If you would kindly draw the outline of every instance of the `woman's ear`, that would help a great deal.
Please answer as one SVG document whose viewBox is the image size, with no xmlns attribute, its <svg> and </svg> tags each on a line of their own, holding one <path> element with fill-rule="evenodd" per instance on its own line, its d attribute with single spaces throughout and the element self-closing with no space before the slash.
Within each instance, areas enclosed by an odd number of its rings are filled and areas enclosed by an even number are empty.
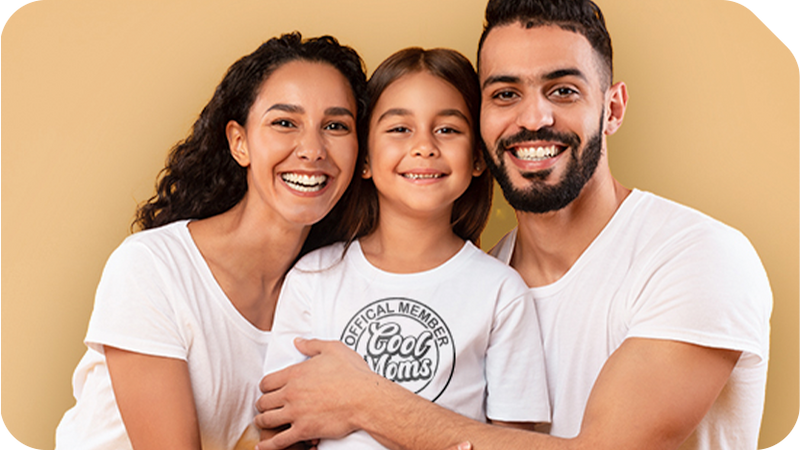
<svg viewBox="0 0 800 450">
<path fill-rule="evenodd" d="M 230 120 L 226 126 L 226 134 L 231 154 L 240 166 L 247 167 L 250 165 L 250 160 L 246 142 L 246 131 L 239 123 L 234 120 Z"/>
</svg>

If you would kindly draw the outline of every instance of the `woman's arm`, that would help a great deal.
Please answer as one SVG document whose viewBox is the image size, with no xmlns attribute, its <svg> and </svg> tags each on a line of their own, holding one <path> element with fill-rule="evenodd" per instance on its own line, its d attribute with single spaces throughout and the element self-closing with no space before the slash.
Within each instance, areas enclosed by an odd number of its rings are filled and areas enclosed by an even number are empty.
<svg viewBox="0 0 800 450">
<path fill-rule="evenodd" d="M 179 359 L 146 355 L 105 346 L 105 354 L 113 389 L 122 418 L 134 450 L 166 449 L 175 450 L 201 450 L 199 427 L 187 362 Z"/>
</svg>

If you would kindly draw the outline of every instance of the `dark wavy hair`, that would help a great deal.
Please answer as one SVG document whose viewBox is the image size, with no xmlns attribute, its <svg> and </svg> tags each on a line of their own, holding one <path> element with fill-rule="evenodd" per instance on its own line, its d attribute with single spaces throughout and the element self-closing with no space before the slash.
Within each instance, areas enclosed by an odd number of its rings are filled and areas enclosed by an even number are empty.
<svg viewBox="0 0 800 450">
<path fill-rule="evenodd" d="M 257 96 L 260 88 L 273 72 L 284 64 L 298 60 L 329 64 L 339 71 L 350 83 L 357 105 L 357 129 L 363 128 L 367 112 L 366 79 L 363 61 L 354 49 L 340 44 L 331 35 L 304 40 L 298 31 L 268 40 L 252 53 L 236 61 L 229 69 L 195 122 L 188 137 L 173 147 L 156 183 L 156 194 L 138 208 L 132 228 L 149 229 L 184 219 L 203 219 L 225 212 L 241 201 L 247 191 L 246 170 L 231 157 L 225 128 L 232 119 L 245 127 L 249 111 Z M 340 239 L 331 234 L 339 228 L 321 223 L 313 226 L 305 247 L 315 248 Z M 323 221 L 329 223 L 342 213 L 336 207 Z M 344 197 L 352 195 L 346 191 Z"/>
<path fill-rule="evenodd" d="M 494 27 L 507 25 L 513 23 L 519 23 L 528 28 L 550 25 L 558 26 L 563 29 L 583 35 L 601 58 L 604 66 L 603 76 L 607 88 L 613 80 L 613 53 L 610 36 L 607 30 L 603 14 L 599 7 L 592 0 L 489 0 L 486 8 L 484 29 L 479 41 L 478 52 L 478 63 L 480 67 L 480 53 L 487 35 Z"/>
<path fill-rule="evenodd" d="M 472 145 L 473 157 L 476 161 L 482 161 L 481 153 L 479 120 L 481 100 L 478 78 L 472 65 L 467 58 L 454 50 L 439 48 L 426 50 L 418 47 L 413 47 L 398 51 L 381 63 L 370 78 L 367 89 L 369 97 L 368 110 L 370 116 L 378 100 L 387 87 L 405 75 L 424 71 L 442 79 L 455 88 L 462 96 L 468 109 L 473 141 Z M 455 233 L 463 239 L 479 243 L 479 237 L 486 224 L 491 210 L 493 178 L 487 169 L 479 177 L 473 177 L 466 191 L 455 201 L 451 216 L 451 224 Z M 378 225 L 379 212 L 377 191 L 372 179 L 364 179 L 359 176 L 355 176 L 351 186 L 355 192 L 355 201 L 351 203 L 349 213 L 342 223 L 349 235 L 348 242 L 372 233 Z M 366 138 L 369 132 L 369 117 L 366 124 L 360 147 L 367 148 Z M 357 167 L 363 167 L 366 162 L 366 151 L 359 158 Z"/>
</svg>

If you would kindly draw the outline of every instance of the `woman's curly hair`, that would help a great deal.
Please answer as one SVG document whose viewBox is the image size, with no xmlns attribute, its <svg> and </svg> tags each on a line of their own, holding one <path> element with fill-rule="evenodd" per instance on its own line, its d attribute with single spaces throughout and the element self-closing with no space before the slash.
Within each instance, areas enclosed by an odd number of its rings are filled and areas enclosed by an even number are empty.
<svg viewBox="0 0 800 450">
<path fill-rule="evenodd" d="M 170 152 L 164 169 L 160 172 L 156 187 L 156 194 L 138 208 L 132 228 L 149 229 L 184 219 L 202 219 L 225 212 L 241 201 L 247 191 L 246 170 L 231 157 L 225 127 L 232 120 L 245 127 L 249 111 L 257 96 L 261 86 L 276 69 L 289 62 L 299 60 L 329 64 L 338 70 L 350 83 L 357 105 L 357 128 L 361 130 L 366 110 L 366 79 L 363 61 L 354 49 L 340 44 L 331 35 L 304 40 L 298 31 L 268 40 L 252 53 L 239 59 L 231 66 L 194 124 L 188 137 L 174 146 Z M 327 230 L 312 230 L 309 245 L 316 247 L 339 239 L 335 236 L 327 237 Z M 336 209 L 334 215 L 340 215 Z"/>
</svg>

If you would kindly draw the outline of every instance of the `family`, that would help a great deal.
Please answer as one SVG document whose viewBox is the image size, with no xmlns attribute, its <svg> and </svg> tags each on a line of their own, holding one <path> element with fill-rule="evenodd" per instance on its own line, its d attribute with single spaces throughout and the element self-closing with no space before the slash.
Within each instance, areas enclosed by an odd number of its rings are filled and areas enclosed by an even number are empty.
<svg viewBox="0 0 800 450">
<path fill-rule="evenodd" d="M 56 432 L 56 449 L 164 449 L 208 450 L 308 448 L 444 450 L 469 449 L 756 449 L 764 402 L 772 295 L 766 273 L 753 247 L 741 233 L 690 208 L 618 183 L 609 170 L 607 138 L 621 127 L 629 96 L 624 82 L 614 81 L 611 40 L 601 11 L 591 0 L 489 0 L 475 68 L 455 50 L 406 48 L 385 59 L 367 80 L 360 55 L 331 36 L 305 38 L 296 32 L 272 38 L 230 67 L 186 138 L 173 147 L 158 180 L 156 194 L 137 210 L 135 232 L 114 251 L 104 269 L 85 341 L 88 348 L 72 377 L 76 404 L 64 416 Z M 515 211 L 518 225 L 486 255 L 477 246 L 491 209 L 494 179 Z"/>
</svg>

